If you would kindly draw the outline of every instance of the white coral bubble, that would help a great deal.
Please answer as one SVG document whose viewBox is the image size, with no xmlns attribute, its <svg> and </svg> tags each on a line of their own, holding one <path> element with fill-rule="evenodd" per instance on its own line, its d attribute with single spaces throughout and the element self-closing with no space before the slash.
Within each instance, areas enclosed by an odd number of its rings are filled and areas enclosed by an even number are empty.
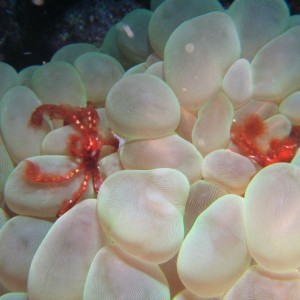
<svg viewBox="0 0 300 300">
<path fill-rule="evenodd" d="M 251 99 L 251 100 L 241 107 L 235 110 L 234 118 L 236 122 L 236 123 L 243 122 L 244 119 L 248 116 L 253 114 L 257 114 L 259 116 L 264 120 L 272 116 L 277 113 L 278 109 L 278 107 L 275 103 L 260 101 L 253 99 Z"/>
<path fill-rule="evenodd" d="M 90 267 L 84 289 L 83 300 L 121 299 L 142 300 L 166 300 L 170 299 L 170 294 L 167 281 L 160 268 L 156 265 L 142 262 L 122 252 L 121 250 L 114 246 L 105 246 L 96 255 Z"/>
<path fill-rule="evenodd" d="M 238 36 L 233 22 L 225 13 L 217 12 L 212 12 L 202 16 L 196 17 L 181 24 L 171 35 L 166 44 L 164 56 L 164 69 L 166 81 L 175 92 L 179 100 L 184 107 L 193 111 L 197 111 L 205 102 L 214 97 L 219 93 L 221 86 L 223 77 L 228 69 L 240 56 L 240 46 Z"/>
<path fill-rule="evenodd" d="M 1 61 L 0 64 L 0 75 L 1 79 L 0 84 L 0 100 L 7 91 L 11 88 L 18 85 L 19 84 L 18 75 L 15 69 L 9 65 Z"/>
<path fill-rule="evenodd" d="M 299 273 L 295 270 L 285 273 L 275 273 L 269 272 L 263 269 L 259 265 L 254 265 L 248 270 L 243 275 L 240 279 L 236 281 L 232 287 L 230 288 L 222 299 L 227 300 L 239 300 L 243 299 L 260 300 L 281 300 L 285 299 L 292 300 L 298 300 L 300 292 L 300 278 Z"/>
<path fill-rule="evenodd" d="M 252 94 L 252 88 L 253 90 L 252 81 L 252 71 L 251 66 L 248 60 L 244 59 L 239 59 L 231 66 L 225 75 L 222 83 L 223 89 L 232 102 L 234 107 L 239 107 L 243 105 L 249 101 Z"/>
<path fill-rule="evenodd" d="M 300 124 L 300 113 L 299 115 L 300 107 L 300 91 L 298 91 L 290 95 L 282 101 L 279 107 L 279 112 L 289 118 L 293 125 L 299 126 Z"/>
<path fill-rule="evenodd" d="M 196 295 L 204 297 L 213 297 L 221 295 L 239 278 L 249 265 L 251 257 L 248 252 L 244 233 L 243 218 L 243 198 L 236 195 L 225 195 L 217 200 L 212 204 L 198 217 L 189 233 L 184 240 L 178 255 L 177 267 L 179 276 L 186 288 Z"/>
<path fill-rule="evenodd" d="M 190 292 L 189 290 L 185 289 L 183 290 L 172 299 L 175 300 L 220 300 L 220 297 L 204 297 L 198 296 Z"/>
<path fill-rule="evenodd" d="M 54 54 L 51 59 L 51 62 L 63 61 L 72 64 L 74 64 L 75 60 L 80 56 L 86 53 L 93 52 L 99 53 L 97 52 L 101 51 L 95 45 L 86 43 L 73 43 L 65 46 L 61 48 L 57 51 Z"/>
<path fill-rule="evenodd" d="M 77 58 L 74 64 L 83 82 L 87 95 L 87 99 L 95 105 L 104 105 L 106 98 L 108 92 L 115 82 L 117 82 L 122 76 L 124 72 L 123 68 L 118 61 L 111 57 L 105 54 L 101 53 L 94 52 L 90 52 L 82 55 Z"/>
<path fill-rule="evenodd" d="M 289 10 L 287 4 L 282 0 L 261 0 L 257 1 L 249 0 L 240 0 L 238 1 L 234 1 L 227 12 L 234 22 L 238 32 L 242 50 L 241 56 L 251 61 L 259 49 L 261 49 L 264 45 L 287 29 L 289 20 Z"/>
<path fill-rule="evenodd" d="M 253 176 L 256 172 L 256 169 L 252 162 L 247 158 L 237 153 L 222 149 L 214 151 L 209 154 L 204 158 L 202 166 L 202 170 L 203 178 L 208 181 L 219 185 L 224 188 L 227 192 L 241 195 L 244 193 L 247 186 Z"/>
<path fill-rule="evenodd" d="M 3 141 L 1 134 L 0 135 L 0 162 L 1 160 L 0 169 L 0 207 L 2 206 L 4 198 L 4 187 L 8 177 L 13 170 L 14 166 L 12 161 L 6 148 Z"/>
<path fill-rule="evenodd" d="M 84 284 L 88 270 L 93 259 L 97 252 L 105 244 L 105 237 L 102 231 L 98 220 L 96 208 L 96 199 L 88 199 L 77 205 L 72 209 L 66 213 L 56 221 L 38 249 L 33 259 L 30 270 L 28 282 L 28 292 L 31 300 L 51 300 L 55 299 L 74 300 L 82 300 Z"/>
<path fill-rule="evenodd" d="M 230 140 L 230 129 L 232 124 L 233 116 L 233 107 L 231 101 L 222 92 L 208 102 L 199 110 L 198 114 L 198 118 L 193 128 L 192 135 L 192 141 L 193 143 L 203 156 L 205 156 L 211 152 L 218 149 L 225 149 L 228 144 Z"/>
<path fill-rule="evenodd" d="M 200 1 L 196 0 L 187 0 L 183 1 L 179 0 L 166 0 L 155 10 L 151 18 L 149 25 L 149 37 L 151 44 L 153 48 L 160 57 L 163 57 L 164 53 L 165 46 L 170 36 L 174 30 L 184 22 L 195 17 L 206 14 L 213 11 L 222 11 L 223 9 L 222 5 L 216 0 L 204 0 Z"/>
<path fill-rule="evenodd" d="M 0 124 L 4 142 L 10 155 L 14 162 L 18 163 L 25 158 L 41 154 L 41 145 L 44 138 L 50 129 L 48 125 L 44 123 L 41 127 L 35 128 L 29 125 L 29 121 L 32 113 L 37 107 L 41 105 L 40 101 L 33 92 L 33 91 L 26 87 L 20 86 L 11 88 L 2 99 L 0 108 L 1 124 Z"/>
<path fill-rule="evenodd" d="M 2 208 L 0 208 L 0 230 L 4 224 L 8 221 L 9 217 L 6 211 Z"/>
<path fill-rule="evenodd" d="M 0 231 L 0 282 L 12 291 L 27 291 L 27 281 L 31 262 L 38 248 L 52 225 L 50 222 L 42 220 L 21 216 L 16 216 L 6 222 Z"/>
<path fill-rule="evenodd" d="M 9 293 L 5 294 L 1 296 L 0 295 L 0 300 L 28 300 L 29 298 L 28 299 L 28 294 L 26 293 Z"/>
<path fill-rule="evenodd" d="M 258 172 L 251 181 L 247 188 L 245 195 L 245 208 L 244 212 L 246 237 L 250 252 L 253 257 L 258 264 L 267 269 L 275 271 L 286 271 L 297 268 L 300 264 L 300 239 L 299 235 L 300 221 L 300 169 L 296 165 L 285 163 L 276 163 L 265 168 Z"/>
<path fill-rule="evenodd" d="M 252 62 L 253 80 L 253 95 L 258 99 L 264 99 L 270 101 L 279 102 L 296 90 L 300 88 L 300 75 L 299 71 L 300 63 L 300 26 L 296 26 L 291 28 L 267 44 L 257 53 Z"/>
<path fill-rule="evenodd" d="M 194 146 L 176 134 L 157 139 L 138 140 L 126 142 L 120 149 L 120 159 L 125 169 L 137 169 L 144 170 L 158 168 L 172 168 L 180 171 L 185 174 L 191 183 L 195 182 L 197 180 L 201 179 L 202 175 L 201 166 L 203 158 Z"/>
<path fill-rule="evenodd" d="M 31 84 L 32 88 L 38 97 L 43 103 L 58 104 L 65 104 L 78 105 L 85 106 L 87 100 L 85 90 L 82 82 L 79 75 L 74 67 L 70 64 L 66 62 L 62 61 L 52 61 L 36 69 L 32 77 Z"/>
<path fill-rule="evenodd" d="M 185 231 L 185 235 L 189 232 L 198 216 L 206 209 L 216 200 L 222 196 L 226 195 L 226 192 L 222 187 L 216 184 L 204 180 L 200 180 L 191 185 L 189 196 L 186 205 L 184 217 Z"/>
<path fill-rule="evenodd" d="M 155 169 L 150 171 L 130 170 L 126 170 L 115 173 L 105 180 L 98 193 L 98 211 L 103 227 L 110 237 L 123 249 L 133 255 L 145 261 L 159 263 L 166 261 L 169 259 L 178 251 L 182 241 L 184 232 L 183 223 L 183 213 L 189 190 L 189 184 L 187 179 L 181 172 L 171 169 Z"/>
<path fill-rule="evenodd" d="M 179 122 L 180 116 L 180 110 L 179 103 L 174 93 L 167 84 L 155 76 L 146 74 L 136 74 L 129 76 L 125 76 L 114 85 L 108 94 L 106 102 L 106 113 L 109 124 L 114 132 L 122 136 L 128 138 L 155 138 L 170 134 L 175 130 Z"/>
</svg>

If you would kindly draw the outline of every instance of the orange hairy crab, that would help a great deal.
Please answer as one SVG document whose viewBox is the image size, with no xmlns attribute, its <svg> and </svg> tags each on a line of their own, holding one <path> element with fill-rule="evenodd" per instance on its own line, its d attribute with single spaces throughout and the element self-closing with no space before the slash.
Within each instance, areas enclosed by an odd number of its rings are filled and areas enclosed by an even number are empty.
<svg viewBox="0 0 300 300">
<path fill-rule="evenodd" d="M 75 107 L 68 105 L 63 105 L 45 104 L 38 107 L 32 114 L 29 122 L 30 126 L 38 127 L 42 125 L 44 113 L 48 115 L 50 119 L 60 119 L 64 121 L 64 125 L 69 125 L 73 127 L 77 133 L 70 136 L 67 142 L 67 149 L 71 159 L 78 163 L 76 168 L 61 176 L 56 174 L 41 172 L 39 165 L 28 160 L 26 161 L 25 174 L 26 179 L 32 182 L 48 184 L 58 184 L 69 180 L 78 174 L 84 173 L 83 181 L 76 192 L 68 199 L 64 201 L 56 216 L 59 217 L 72 208 L 75 204 L 79 202 L 79 199 L 87 189 L 90 178 L 92 179 L 94 192 L 97 193 L 104 179 L 99 166 L 100 152 L 103 145 L 110 145 L 117 149 L 118 147 L 118 140 L 112 136 L 109 138 L 105 138 L 99 133 L 100 119 L 96 109 L 94 109 L 91 102 L 87 102 L 87 107 Z"/>
<path fill-rule="evenodd" d="M 290 162 L 295 155 L 300 145 L 300 126 L 293 126 L 289 136 L 282 139 L 273 139 L 270 141 L 268 151 L 263 151 L 258 144 L 257 139 L 266 133 L 266 126 L 262 119 L 257 114 L 253 114 L 246 117 L 241 124 L 233 123 L 231 130 L 231 140 L 238 148 L 238 152 L 243 155 L 257 162 L 260 166 L 264 167 L 271 164 L 279 162 Z"/>
</svg>

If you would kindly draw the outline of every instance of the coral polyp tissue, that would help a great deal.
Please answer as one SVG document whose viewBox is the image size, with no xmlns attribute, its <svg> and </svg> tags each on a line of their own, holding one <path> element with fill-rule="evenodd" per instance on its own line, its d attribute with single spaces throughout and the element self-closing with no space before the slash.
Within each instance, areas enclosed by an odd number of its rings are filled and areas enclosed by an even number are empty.
<svg viewBox="0 0 300 300">
<path fill-rule="evenodd" d="M 66 46 L 55 53 L 50 61 L 42 65 L 30 66 L 18 72 L 8 64 L 0 63 L 0 123 L 1 127 L 0 154 L 0 295 L 0 299 L 62 300 L 119 300 L 215 299 L 232 300 L 257 299 L 300 300 L 300 114 L 300 15 L 290 15 L 288 5 L 282 0 L 236 0 L 227 10 L 216 0 L 167 0 L 152 1 L 151 10 L 135 9 L 109 30 L 100 49 L 92 45 L 80 43 Z"/>
</svg>

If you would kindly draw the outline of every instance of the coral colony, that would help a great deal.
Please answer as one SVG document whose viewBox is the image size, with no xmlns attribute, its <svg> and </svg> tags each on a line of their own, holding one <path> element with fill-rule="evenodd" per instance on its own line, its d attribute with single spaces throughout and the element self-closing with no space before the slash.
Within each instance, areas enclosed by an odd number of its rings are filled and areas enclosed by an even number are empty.
<svg viewBox="0 0 300 300">
<path fill-rule="evenodd" d="M 284 0 L 236 0 L 226 11 L 217 0 L 166 0 L 151 2 L 151 10 L 135 9 L 109 30 L 100 49 L 92 45 L 80 43 L 66 46 L 56 52 L 48 63 L 27 67 L 18 73 L 8 64 L 0 63 L 0 122 L 1 128 L 0 161 L 0 299 L 29 300 L 144 300 L 202 300 L 206 299 L 241 300 L 300 300 L 300 109 L 300 15 L 291 16 Z"/>
</svg>

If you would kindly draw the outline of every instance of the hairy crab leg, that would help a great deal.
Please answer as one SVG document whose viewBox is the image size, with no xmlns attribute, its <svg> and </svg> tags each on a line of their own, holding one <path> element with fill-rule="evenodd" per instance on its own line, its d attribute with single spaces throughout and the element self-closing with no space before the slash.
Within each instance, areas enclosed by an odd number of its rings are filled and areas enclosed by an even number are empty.
<svg viewBox="0 0 300 300">
<path fill-rule="evenodd" d="M 74 114 L 74 110 L 75 109 L 70 106 L 64 105 L 45 104 L 36 108 L 32 114 L 29 123 L 34 126 L 40 126 L 42 123 L 44 119 L 44 114 L 48 115 L 50 119 L 62 119 L 70 123 L 72 122 L 72 115 Z"/>
<path fill-rule="evenodd" d="M 97 129 L 97 125 L 100 119 L 98 114 L 96 110 L 93 109 L 92 104 L 93 103 L 89 102 L 87 104 L 87 113 L 86 111 L 87 117 L 88 129 L 92 131 L 95 135 L 96 134 L 98 133 Z"/>
<path fill-rule="evenodd" d="M 101 174 L 100 168 L 97 165 L 97 168 L 93 168 L 91 171 L 93 183 L 93 187 L 95 194 L 97 194 L 104 180 Z"/>
<path fill-rule="evenodd" d="M 51 183 L 49 184 L 65 182 L 69 180 L 75 176 L 81 171 L 84 169 L 84 163 L 82 163 L 74 169 L 68 172 L 67 174 L 63 175 L 58 175 L 51 173 L 46 173 L 42 172 L 40 168 L 37 164 L 32 162 L 26 159 L 25 164 L 26 162 L 25 169 L 25 174 L 26 178 L 33 182 L 42 183 Z"/>
<path fill-rule="evenodd" d="M 77 129 L 84 135 L 98 135 L 97 125 L 98 125 L 100 120 L 99 116 L 97 112 L 93 107 L 91 102 L 89 100 L 87 103 L 87 108 L 84 110 L 79 111 L 77 115 L 73 113 L 72 118 L 72 123 L 76 129 Z"/>
<path fill-rule="evenodd" d="M 83 152 L 83 148 L 84 146 L 82 144 L 82 137 L 75 135 L 71 135 L 68 140 L 68 148 L 69 154 L 77 158 L 83 158 L 84 156 Z M 77 147 L 80 145 L 81 148 Z"/>
<path fill-rule="evenodd" d="M 79 202 L 79 199 L 82 195 L 87 189 L 88 183 L 90 176 L 89 171 L 86 171 L 84 175 L 84 178 L 79 189 L 77 190 L 69 200 L 65 200 L 58 212 L 57 211 L 56 217 L 58 218 L 61 216 Z"/>
</svg>

